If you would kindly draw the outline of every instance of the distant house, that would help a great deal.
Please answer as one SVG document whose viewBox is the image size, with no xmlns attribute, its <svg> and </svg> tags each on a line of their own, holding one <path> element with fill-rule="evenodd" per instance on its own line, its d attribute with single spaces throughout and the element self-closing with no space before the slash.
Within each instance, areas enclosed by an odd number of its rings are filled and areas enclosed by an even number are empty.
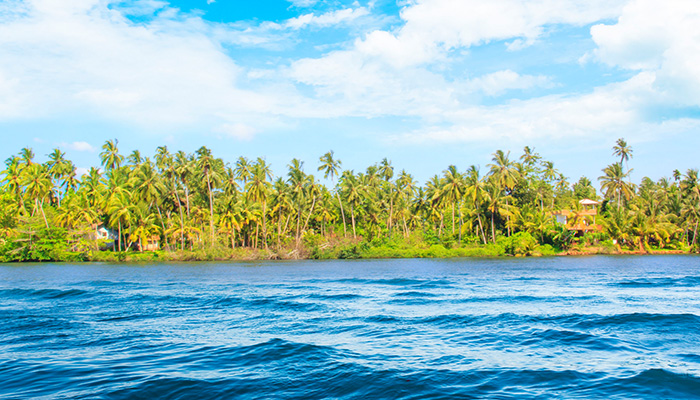
<svg viewBox="0 0 700 400">
<path fill-rule="evenodd" d="M 601 202 L 589 199 L 584 199 L 579 201 L 583 209 L 577 211 L 569 210 L 560 210 L 553 213 L 557 222 L 563 225 L 568 229 L 583 232 L 593 231 L 594 232 L 602 232 L 603 229 L 601 225 L 596 224 L 597 207 Z"/>
<path fill-rule="evenodd" d="M 142 251 L 156 251 L 160 249 L 159 243 L 159 239 L 160 239 L 158 235 L 152 235 L 142 246 Z"/>
<path fill-rule="evenodd" d="M 91 240 L 97 240 L 102 241 L 103 245 L 102 247 L 106 249 L 112 249 L 117 242 L 118 236 L 117 232 L 104 226 L 103 224 L 93 224 L 92 227 L 93 231 L 88 234 L 88 238 Z"/>
</svg>

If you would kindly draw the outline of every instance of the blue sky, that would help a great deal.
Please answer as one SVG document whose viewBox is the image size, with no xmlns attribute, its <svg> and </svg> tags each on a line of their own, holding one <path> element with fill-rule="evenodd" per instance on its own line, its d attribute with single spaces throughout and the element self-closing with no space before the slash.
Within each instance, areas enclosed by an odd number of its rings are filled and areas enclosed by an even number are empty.
<svg viewBox="0 0 700 400">
<path fill-rule="evenodd" d="M 159 145 L 190 152 L 205 144 L 214 154 L 232 163 L 239 156 L 266 158 L 277 175 L 283 175 L 291 158 L 304 159 L 307 172 L 315 172 L 319 156 L 332 149 L 347 169 L 362 170 L 385 157 L 423 182 L 452 163 L 463 171 L 473 164 L 485 170 L 495 149 L 504 149 L 517 159 L 525 145 L 532 147 L 574 182 L 583 174 L 595 181 L 603 167 L 614 161 L 610 147 L 622 136 L 633 148 L 633 178 L 670 176 L 674 169 L 696 168 L 700 126 L 700 8 L 694 0 L 430 0 L 181 0 L 177 1 L 43 0 L 6 0 L 0 3 L 0 153 L 2 160 L 30 146 L 42 161 L 54 147 L 62 148 L 81 169 L 99 165 L 99 148 L 106 140 L 117 138 L 124 155 L 135 149 L 151 156 Z"/>
</svg>

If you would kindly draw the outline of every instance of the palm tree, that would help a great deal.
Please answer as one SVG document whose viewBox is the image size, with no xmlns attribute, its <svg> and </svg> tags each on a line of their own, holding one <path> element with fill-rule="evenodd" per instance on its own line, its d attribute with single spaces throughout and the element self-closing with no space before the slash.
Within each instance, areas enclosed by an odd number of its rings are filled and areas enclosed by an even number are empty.
<svg viewBox="0 0 700 400">
<path fill-rule="evenodd" d="M 216 175 L 216 161 L 212 155 L 211 150 L 203 146 L 197 150 L 197 165 L 206 177 L 209 201 L 210 215 L 210 223 L 211 245 L 213 248 L 214 244 L 214 222 L 213 199 L 213 194 L 212 181 L 217 182 L 211 178 Z"/>
<path fill-rule="evenodd" d="M 169 183 L 169 193 L 173 196 L 178 209 L 179 217 L 181 226 L 184 226 L 184 215 L 178 189 L 178 173 L 174 158 L 169 152 L 166 145 L 157 148 L 156 162 L 164 180 Z M 180 230 L 180 248 L 184 250 L 184 230 Z"/>
<path fill-rule="evenodd" d="M 342 194 L 345 199 L 351 208 L 351 220 L 353 231 L 353 238 L 356 238 L 356 232 L 355 209 L 363 202 L 363 195 L 366 190 L 363 185 L 351 170 L 347 170 L 342 173 L 341 186 Z"/>
<path fill-rule="evenodd" d="M 455 235 L 455 208 L 458 202 L 460 205 L 465 192 L 465 184 L 462 175 L 457 170 L 456 166 L 450 165 L 447 169 L 443 171 L 444 176 L 441 182 L 442 183 L 441 192 L 442 196 L 444 196 L 446 200 L 450 202 L 452 206 L 452 234 Z M 460 238 L 459 243 L 461 243 L 461 223 L 460 226 Z M 460 223 L 462 219 L 461 212 L 461 205 L 460 207 Z"/>
<path fill-rule="evenodd" d="M 121 190 L 118 195 L 111 197 L 107 206 L 106 211 L 109 217 L 108 220 L 110 226 L 118 229 L 118 250 L 122 252 L 123 234 L 123 230 L 125 227 L 129 230 L 134 218 L 136 207 L 131 193 L 126 190 Z"/>
<path fill-rule="evenodd" d="M 148 243 L 148 240 L 155 236 L 158 232 L 158 228 L 155 215 L 149 211 L 148 207 L 145 203 L 140 203 L 134 208 L 133 219 L 133 223 L 130 237 L 131 236 L 135 237 L 139 243 L 139 250 L 143 252 L 144 242 Z"/>
<path fill-rule="evenodd" d="M 472 205 L 476 213 L 478 224 L 480 230 L 483 243 L 486 244 L 486 239 L 480 215 L 481 215 L 482 201 L 487 195 L 484 182 L 480 177 L 480 170 L 472 164 L 468 170 L 467 169 L 465 180 L 465 196 L 470 199 Z"/>
<path fill-rule="evenodd" d="M 65 158 L 65 153 L 60 151 L 59 149 L 54 149 L 54 151 L 48 155 L 49 160 L 46 164 L 50 177 L 55 180 L 54 185 L 56 192 L 54 195 L 58 204 L 59 209 L 61 202 L 61 194 L 59 193 L 61 185 L 61 179 L 72 171 L 68 170 L 73 166 Z"/>
<path fill-rule="evenodd" d="M 119 140 L 115 139 L 113 140 L 109 140 L 105 142 L 102 147 L 103 151 L 100 154 L 101 161 L 106 170 L 110 170 L 115 169 L 120 167 L 124 159 L 123 155 L 119 154 L 117 145 Z"/>
<path fill-rule="evenodd" d="M 133 150 L 133 152 L 127 157 L 127 161 L 133 166 L 131 167 L 135 169 L 139 167 L 140 167 L 144 160 L 139 150 Z"/>
<path fill-rule="evenodd" d="M 309 177 L 303 171 L 303 161 L 294 158 L 288 166 L 289 169 L 288 174 L 288 182 L 290 186 L 291 196 L 296 206 L 297 214 L 296 242 L 298 247 L 300 240 L 302 212 L 302 207 L 306 199 L 306 193 L 307 195 L 306 187 L 309 182 Z"/>
<path fill-rule="evenodd" d="M 33 200 L 35 205 L 34 211 L 40 210 L 47 229 L 50 228 L 43 208 L 43 203 L 45 199 L 53 189 L 53 183 L 48 172 L 44 166 L 40 164 L 33 163 L 26 167 L 22 174 L 23 176 L 22 184 L 25 189 L 24 195 L 30 200 Z"/>
<path fill-rule="evenodd" d="M 237 159 L 236 164 L 234 171 L 238 179 L 242 181 L 244 186 L 251 177 L 251 167 L 249 162 L 247 158 L 241 156 Z"/>
<path fill-rule="evenodd" d="M 511 194 L 520 176 L 514 163 L 508 159 L 510 152 L 504 154 L 502 150 L 497 150 L 492 159 L 493 164 L 489 164 L 490 170 L 489 174 L 494 180 L 494 184 L 498 185 L 501 189 L 507 191 L 506 195 Z M 508 230 L 508 234 L 510 237 L 510 220 L 507 221 Z M 506 201 L 506 206 L 508 206 L 508 197 L 505 197 Z"/>
<path fill-rule="evenodd" d="M 263 238 L 265 249 L 268 249 L 266 219 L 267 207 L 267 199 L 271 183 L 268 179 L 272 179 L 272 174 L 270 166 L 262 158 L 258 158 L 256 162 L 252 167 L 250 180 L 246 186 L 246 189 L 249 197 L 253 200 L 262 204 L 262 216 Z"/>
<path fill-rule="evenodd" d="M 633 151 L 632 149 L 623 138 L 618 138 L 616 143 L 613 147 L 613 155 L 620 157 L 620 164 L 629 160 L 632 156 Z"/>
<path fill-rule="evenodd" d="M 321 164 L 317 170 L 324 172 L 324 178 L 327 179 L 330 177 L 332 184 L 334 181 L 334 177 L 338 175 L 340 168 L 342 164 L 340 160 L 335 160 L 333 157 L 333 152 L 332 150 L 324 154 L 320 159 Z M 337 198 L 341 212 L 341 215 L 343 223 L 344 236 L 347 236 L 346 222 L 343 207 L 343 203 L 340 197 L 340 191 L 338 188 L 336 191 Z"/>
<path fill-rule="evenodd" d="M 33 160 L 35 155 L 32 149 L 30 148 L 22 148 L 19 154 L 20 159 L 23 161 L 25 166 L 30 166 L 34 164 Z"/>
<path fill-rule="evenodd" d="M 621 198 L 624 197 L 628 201 L 634 192 L 632 186 L 625 182 L 624 179 L 628 174 L 623 172 L 622 165 L 619 163 L 615 163 L 603 169 L 604 174 L 597 179 L 601 182 L 601 188 L 605 193 L 605 197 L 610 198 L 616 195 L 618 209 L 621 205 Z"/>
</svg>

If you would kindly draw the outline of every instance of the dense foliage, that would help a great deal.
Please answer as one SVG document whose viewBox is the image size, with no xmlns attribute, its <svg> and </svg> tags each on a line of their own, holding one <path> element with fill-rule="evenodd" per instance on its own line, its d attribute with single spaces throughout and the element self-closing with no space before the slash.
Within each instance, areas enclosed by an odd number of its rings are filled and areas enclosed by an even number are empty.
<svg viewBox="0 0 700 400">
<path fill-rule="evenodd" d="M 516 161 L 499 149 L 484 172 L 472 165 L 463 172 L 453 165 L 421 185 L 406 171 L 395 172 L 387 158 L 359 173 L 341 169 L 341 163 L 330 151 L 311 167 L 332 184 L 330 188 L 320 183 L 298 158 L 292 160 L 283 176 L 276 176 L 262 157 L 254 161 L 241 157 L 231 164 L 215 156 L 204 146 L 191 155 L 181 151 L 173 154 L 164 146 L 158 148 L 152 159 L 135 151 L 126 157 L 119 153 L 117 140 L 102 145 L 101 168 L 92 168 L 79 178 L 74 165 L 56 148 L 45 163 L 34 162 L 33 150 L 26 148 L 5 162 L 0 193 L 0 261 L 107 259 L 123 259 L 159 242 L 161 250 L 156 256 L 179 259 L 311 257 L 322 258 L 393 257 L 432 257 L 511 254 L 552 254 L 558 251 L 594 246 L 607 251 L 667 249 L 694 251 L 699 247 L 696 239 L 700 210 L 700 184 L 696 168 L 655 182 L 645 177 L 638 186 L 630 182 L 628 163 L 633 150 L 620 138 L 612 149 L 616 161 L 602 170 L 600 198 L 588 177 L 572 184 L 548 162 L 528 146 Z M 596 222 L 603 229 L 582 233 L 555 222 L 554 210 L 581 210 L 580 200 L 585 198 L 603 200 Z M 99 239 L 98 227 L 110 228 L 116 240 Z"/>
</svg>

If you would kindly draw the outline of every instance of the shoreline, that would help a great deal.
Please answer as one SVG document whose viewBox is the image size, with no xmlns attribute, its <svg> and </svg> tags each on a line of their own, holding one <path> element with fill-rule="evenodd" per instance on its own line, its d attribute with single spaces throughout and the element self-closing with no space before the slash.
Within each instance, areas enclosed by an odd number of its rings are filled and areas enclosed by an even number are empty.
<svg viewBox="0 0 700 400">
<path fill-rule="evenodd" d="M 220 255 L 203 254 L 195 252 L 168 252 L 164 251 L 128 252 L 117 252 L 103 251 L 95 254 L 87 259 L 15 261 L 7 262 L 2 264 L 45 263 L 90 263 L 103 262 L 121 264 L 149 262 L 197 262 L 226 261 L 239 262 L 262 261 L 291 261 L 314 260 L 371 260 L 392 259 L 396 260 L 409 259 L 424 259 L 487 258 L 492 259 L 556 257 L 605 256 L 647 256 L 670 255 L 698 255 L 697 253 L 681 250 L 652 250 L 648 251 L 632 250 L 611 251 L 593 247 L 585 249 L 574 249 L 548 254 L 543 254 L 535 252 L 526 254 L 475 254 L 467 255 L 457 254 L 451 255 L 447 254 L 414 256 L 363 256 L 359 254 L 354 257 L 327 257 L 293 256 L 289 253 L 281 255 L 270 250 L 241 249 L 234 254 Z"/>
</svg>

